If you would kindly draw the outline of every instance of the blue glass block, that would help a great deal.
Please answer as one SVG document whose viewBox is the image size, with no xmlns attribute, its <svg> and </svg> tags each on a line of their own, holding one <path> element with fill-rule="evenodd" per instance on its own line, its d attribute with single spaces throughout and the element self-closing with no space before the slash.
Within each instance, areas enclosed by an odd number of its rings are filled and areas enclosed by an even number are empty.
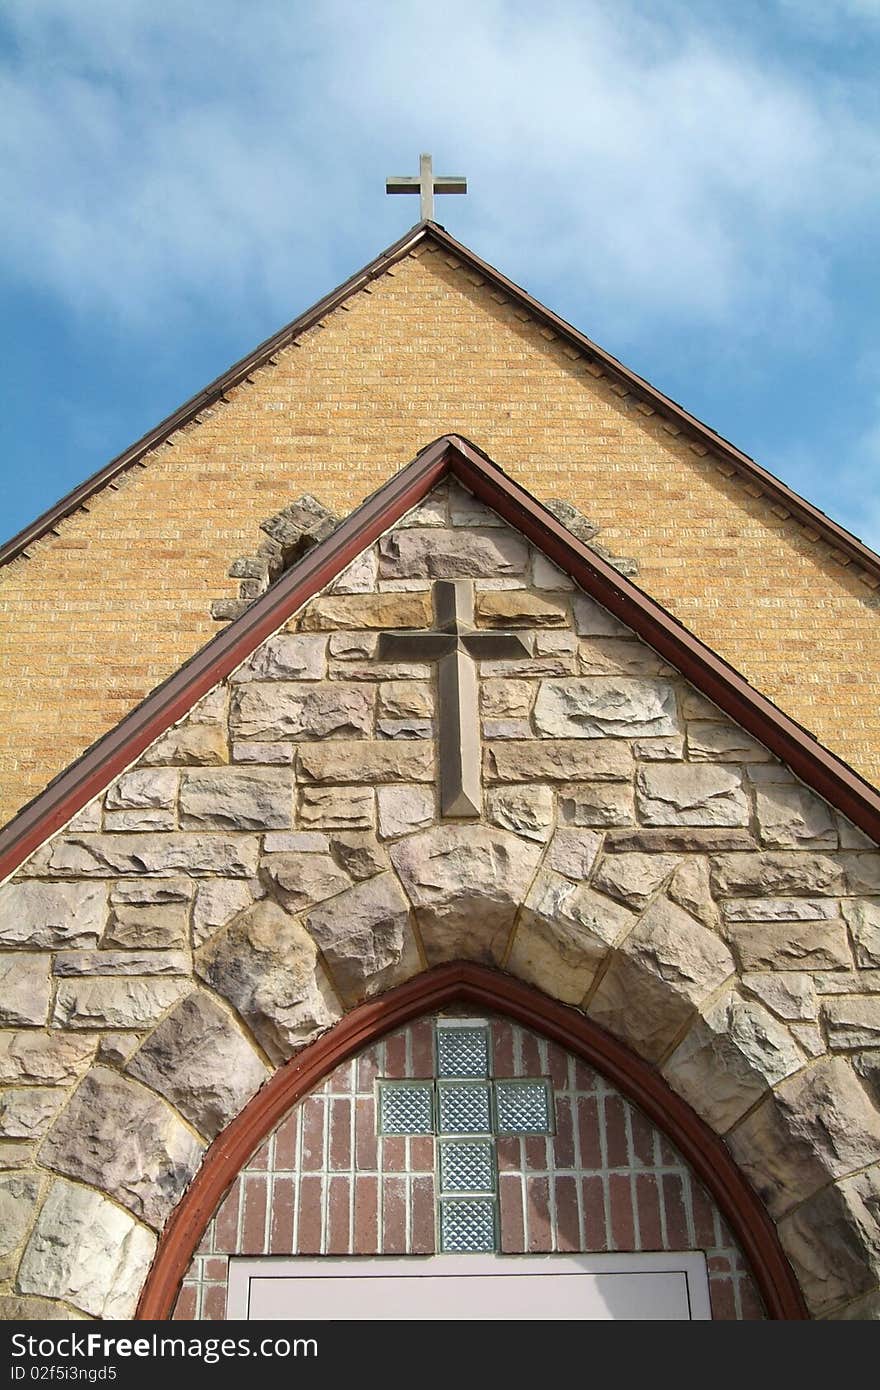
<svg viewBox="0 0 880 1390">
<path fill-rule="evenodd" d="M 429 1082 L 395 1082 L 379 1081 L 378 1086 L 379 1110 L 379 1128 L 381 1133 L 389 1135 L 430 1134 L 434 1133 L 433 1085 Z"/>
<path fill-rule="evenodd" d="M 491 1252 L 496 1249 L 496 1208 L 494 1200 L 487 1198 L 452 1199 L 448 1198 L 440 1200 L 440 1239 L 441 1249 L 443 1253 L 464 1252 L 468 1253 Z"/>
<path fill-rule="evenodd" d="M 453 1077 L 487 1077 L 489 1073 L 489 1037 L 487 1028 L 455 1027 L 437 1027 L 437 1056 L 438 1076 L 442 1078 Z"/>
<path fill-rule="evenodd" d="M 448 1081 L 438 1083 L 438 1098 L 439 1104 L 438 1133 L 445 1134 L 491 1133 L 490 1083 Z"/>
<path fill-rule="evenodd" d="M 474 1193 L 494 1193 L 496 1184 L 494 1143 L 490 1140 L 481 1141 L 440 1140 L 440 1188 L 443 1193 L 463 1192 Z"/>
<path fill-rule="evenodd" d="M 548 1083 L 542 1080 L 506 1080 L 494 1082 L 496 1129 L 499 1134 L 518 1134 L 533 1133 L 546 1134 L 551 1132 L 551 1103 Z"/>
</svg>

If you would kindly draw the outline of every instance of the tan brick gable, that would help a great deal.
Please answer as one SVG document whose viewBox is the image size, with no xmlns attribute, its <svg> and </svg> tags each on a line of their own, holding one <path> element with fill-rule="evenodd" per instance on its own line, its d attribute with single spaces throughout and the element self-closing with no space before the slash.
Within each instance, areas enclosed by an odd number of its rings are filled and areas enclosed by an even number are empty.
<svg viewBox="0 0 880 1390">
<path fill-rule="evenodd" d="M 880 780 L 880 718 L 872 682 L 879 652 L 872 590 L 763 497 L 751 497 L 738 479 L 726 478 L 710 455 L 701 457 L 577 356 L 564 340 L 460 261 L 424 242 L 218 402 L 104 489 L 4 570 L 0 591 L 0 818 L 5 819 L 215 633 L 210 600 L 238 593 L 228 565 L 256 548 L 260 521 L 306 491 L 344 515 L 433 438 L 454 430 L 472 439 L 539 498 L 564 497 L 596 522 L 609 549 L 637 560 L 640 584 L 782 707 L 871 780 Z"/>
</svg>

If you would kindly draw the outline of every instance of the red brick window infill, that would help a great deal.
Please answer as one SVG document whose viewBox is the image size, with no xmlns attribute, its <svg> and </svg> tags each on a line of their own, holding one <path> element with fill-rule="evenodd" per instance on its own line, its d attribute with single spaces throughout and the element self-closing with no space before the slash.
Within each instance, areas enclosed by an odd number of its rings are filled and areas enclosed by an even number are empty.
<svg viewBox="0 0 880 1390">
<path fill-rule="evenodd" d="M 173 1317 L 179 1320 L 222 1320 L 225 1315 L 227 1268 L 229 1255 L 428 1255 L 438 1251 L 438 1139 L 432 1134 L 383 1134 L 377 1120 L 378 1081 L 436 1079 L 435 1030 L 450 1015 L 422 1019 L 388 1036 L 334 1070 L 321 1087 L 293 1107 L 239 1174 L 212 1218 L 184 1279 Z M 503 1253 L 705 1250 L 714 1319 L 762 1319 L 763 1309 L 747 1265 L 719 1211 L 665 1135 L 585 1062 L 527 1029 L 500 1018 L 489 1018 L 490 1066 L 495 1078 L 547 1079 L 552 1099 L 552 1134 L 495 1134 L 498 1185 L 497 1244 Z"/>
</svg>

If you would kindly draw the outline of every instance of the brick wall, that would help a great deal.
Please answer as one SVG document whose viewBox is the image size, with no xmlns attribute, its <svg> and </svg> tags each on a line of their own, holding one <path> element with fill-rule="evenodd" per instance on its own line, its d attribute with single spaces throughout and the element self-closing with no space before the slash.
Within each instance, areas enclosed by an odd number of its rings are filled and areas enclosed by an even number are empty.
<svg viewBox="0 0 880 1390">
<path fill-rule="evenodd" d="M 604 544 L 639 561 L 639 582 L 767 694 L 874 782 L 880 775 L 880 708 L 874 696 L 879 631 L 867 588 L 832 561 L 794 525 L 694 453 L 598 379 L 532 322 L 438 253 L 405 260 L 264 369 L 126 476 L 118 488 L 106 489 L 3 573 L 0 587 L 0 821 L 4 820 L 214 634 L 209 601 L 238 593 L 226 570 L 235 557 L 253 551 L 260 521 L 306 490 L 344 514 L 438 434 L 457 430 L 470 437 L 539 497 L 566 497 L 600 525 Z"/>
<path fill-rule="evenodd" d="M 394 1033 L 335 1070 L 320 1089 L 295 1106 L 255 1154 L 222 1201 L 186 1274 L 174 1315 L 177 1320 L 222 1319 L 225 1315 L 227 1264 L 230 1255 L 423 1255 L 435 1253 L 435 1140 L 429 1136 L 376 1136 L 375 1079 L 433 1076 L 432 1018 Z M 496 1076 L 550 1077 L 554 1089 L 555 1135 L 498 1138 L 500 1246 L 504 1253 L 639 1251 L 702 1249 L 707 1252 L 713 1315 L 718 1320 L 763 1318 L 760 1301 L 742 1255 L 715 1206 L 666 1137 L 587 1064 L 527 1030 L 497 1017 L 491 1021 Z"/>
</svg>

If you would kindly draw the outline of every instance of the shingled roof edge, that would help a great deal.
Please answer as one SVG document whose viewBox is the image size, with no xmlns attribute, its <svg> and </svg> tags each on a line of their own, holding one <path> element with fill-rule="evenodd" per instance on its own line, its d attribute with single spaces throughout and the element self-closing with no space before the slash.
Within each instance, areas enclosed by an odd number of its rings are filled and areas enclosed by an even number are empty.
<svg viewBox="0 0 880 1390">
<path fill-rule="evenodd" d="M 350 561 L 421 500 L 442 477 L 452 474 L 685 676 L 700 691 L 790 767 L 809 786 L 880 844 L 880 792 L 759 692 L 648 595 L 568 531 L 547 509 L 466 439 L 451 434 L 434 441 L 362 503 L 338 527 L 259 598 L 54 780 L 0 831 L 0 883 L 155 740 L 241 662 L 288 617 L 335 578 Z"/>
</svg>

